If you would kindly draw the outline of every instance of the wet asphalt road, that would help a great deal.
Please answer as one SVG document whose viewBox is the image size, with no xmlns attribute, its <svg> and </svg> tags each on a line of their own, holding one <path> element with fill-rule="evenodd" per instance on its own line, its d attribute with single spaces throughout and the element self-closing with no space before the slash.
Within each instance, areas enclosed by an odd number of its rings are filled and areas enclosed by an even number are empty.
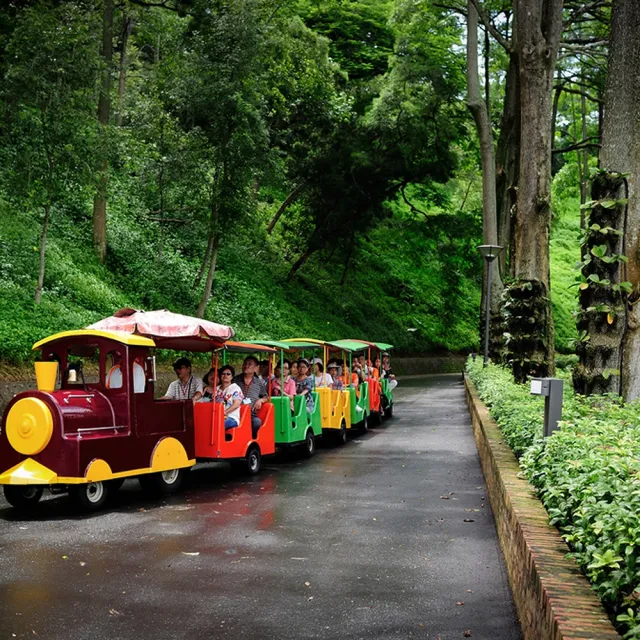
<svg viewBox="0 0 640 640">
<path fill-rule="evenodd" d="M 340 449 L 322 448 L 313 460 L 268 461 L 260 476 L 248 480 L 233 474 L 224 463 L 196 467 L 190 490 L 157 503 L 145 499 L 135 481 L 128 481 L 107 510 L 91 516 L 73 514 L 63 495 L 44 500 L 33 519 L 18 518 L 0 497 L 0 640 L 22 638 L 54 640 L 283 639 L 313 639 L 462 638 L 468 629 L 473 639 L 520 639 L 520 633 L 480 469 L 459 375 L 441 375 L 404 380 L 396 392 L 395 417 L 370 434 L 356 438 Z"/>
</svg>

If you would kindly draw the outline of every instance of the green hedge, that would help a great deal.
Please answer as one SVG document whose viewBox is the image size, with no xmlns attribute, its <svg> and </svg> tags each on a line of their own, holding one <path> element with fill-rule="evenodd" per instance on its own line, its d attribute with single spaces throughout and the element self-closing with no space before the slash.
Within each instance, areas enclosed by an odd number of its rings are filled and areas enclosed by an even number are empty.
<svg viewBox="0 0 640 640">
<path fill-rule="evenodd" d="M 542 439 L 543 398 L 530 395 L 528 385 L 515 385 L 508 370 L 492 365 L 484 369 L 479 359 L 467 362 L 467 372 L 519 460 L 525 476 L 532 483 L 549 514 L 551 523 L 556 526 L 571 549 L 571 555 L 578 563 L 625 638 L 640 638 L 640 403 L 623 404 L 618 397 L 608 396 L 581 397 L 574 394 L 569 383 L 565 386 L 562 428 L 547 439 Z"/>
</svg>

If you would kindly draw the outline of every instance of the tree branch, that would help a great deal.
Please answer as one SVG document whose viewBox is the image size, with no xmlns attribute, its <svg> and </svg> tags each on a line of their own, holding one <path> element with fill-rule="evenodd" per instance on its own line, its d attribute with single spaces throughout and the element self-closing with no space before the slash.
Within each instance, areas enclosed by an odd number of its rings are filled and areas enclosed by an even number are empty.
<svg viewBox="0 0 640 640">
<path fill-rule="evenodd" d="M 415 213 L 421 213 L 424 217 L 428 219 L 428 214 L 416 207 L 413 203 L 409 201 L 406 195 L 405 190 L 407 183 L 403 183 L 400 188 L 401 193 L 404 201 L 409 206 L 411 211 Z"/>
<path fill-rule="evenodd" d="M 575 10 L 563 24 L 563 28 L 566 29 L 572 24 L 581 16 L 587 13 L 591 13 L 597 9 L 611 6 L 611 2 L 604 0 L 594 0 L 593 2 L 585 4 L 576 8 Z"/>
<path fill-rule="evenodd" d="M 554 89 L 561 89 L 563 92 L 573 94 L 580 95 L 585 97 L 589 100 L 595 103 L 600 104 L 604 104 L 604 100 L 600 98 L 593 96 L 585 91 L 582 91 L 578 89 L 570 88 L 564 82 L 559 84 L 555 85 Z"/>
<path fill-rule="evenodd" d="M 435 7 L 443 9 L 457 13 L 462 16 L 466 17 L 467 13 L 464 9 L 456 5 L 445 4 L 434 2 L 431 4 Z"/>
<path fill-rule="evenodd" d="M 554 154 L 566 153 L 577 150 L 588 148 L 599 148 L 602 146 L 598 143 L 588 142 L 591 140 L 596 140 L 599 138 L 597 136 L 593 136 L 570 146 L 561 148 L 553 149 L 552 152 Z"/>
<path fill-rule="evenodd" d="M 512 53 L 512 45 L 498 30 L 493 23 L 488 17 L 481 6 L 479 0 L 471 0 L 477 12 L 480 19 L 485 27 L 491 34 L 494 38 L 508 53 Z"/>
<path fill-rule="evenodd" d="M 174 2 L 172 7 L 170 3 L 169 5 L 170 0 L 162 0 L 157 2 L 153 2 L 145 0 L 130 0 L 131 4 L 147 8 L 151 8 L 155 7 L 162 8 L 178 13 L 180 12 L 175 2 Z"/>
</svg>

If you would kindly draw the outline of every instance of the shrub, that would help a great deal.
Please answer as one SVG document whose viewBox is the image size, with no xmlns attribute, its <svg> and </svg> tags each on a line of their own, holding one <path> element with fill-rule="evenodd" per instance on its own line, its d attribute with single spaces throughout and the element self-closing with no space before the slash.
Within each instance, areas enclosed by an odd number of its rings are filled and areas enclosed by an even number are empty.
<svg viewBox="0 0 640 640">
<path fill-rule="evenodd" d="M 625 638 L 640 638 L 640 403 L 625 404 L 616 396 L 577 397 L 566 383 L 561 428 L 548 438 L 542 439 L 543 409 L 542 398 L 530 395 L 528 385 L 516 385 L 506 369 L 493 365 L 483 369 L 481 362 L 467 362 L 467 372 L 516 455 L 527 478 L 535 488 L 549 515 L 551 524 L 556 526 L 571 549 L 572 554 Z"/>
</svg>

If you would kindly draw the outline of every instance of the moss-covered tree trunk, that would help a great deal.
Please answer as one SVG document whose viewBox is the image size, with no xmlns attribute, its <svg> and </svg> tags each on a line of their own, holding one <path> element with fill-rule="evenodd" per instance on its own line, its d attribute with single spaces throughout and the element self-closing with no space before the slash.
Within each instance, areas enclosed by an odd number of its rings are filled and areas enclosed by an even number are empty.
<svg viewBox="0 0 640 640">
<path fill-rule="evenodd" d="M 602 169 L 595 177 L 592 189 L 593 202 L 586 232 L 586 245 L 582 255 L 592 259 L 582 267 L 586 277 L 581 294 L 581 309 L 578 327 L 584 331 L 578 351 L 581 359 L 574 380 L 577 389 L 585 392 L 620 391 L 627 401 L 640 397 L 640 304 L 640 190 L 640 38 L 640 4 L 635 0 L 614 0 L 612 7 L 612 20 L 600 161 Z M 628 174 L 628 184 L 621 174 Z M 628 192 L 628 205 L 623 201 Z"/>
<path fill-rule="evenodd" d="M 511 291 L 510 306 L 507 321 L 509 360 L 512 364 L 516 380 L 523 381 L 530 375 L 545 376 L 554 373 L 554 335 L 551 311 L 549 265 L 549 232 L 551 216 L 550 195 L 551 169 L 551 97 L 556 59 L 562 28 L 563 0 L 516 0 L 514 4 L 516 11 L 515 28 L 520 67 L 521 109 L 521 127 L 520 170 L 514 238 L 514 271 L 516 279 Z"/>
<path fill-rule="evenodd" d="M 619 393 L 619 381 L 621 348 L 626 322 L 626 302 L 625 283 L 621 283 L 623 276 L 623 231 L 626 206 L 624 196 L 626 182 L 623 175 L 601 171 L 594 178 L 592 188 L 592 200 L 587 227 L 581 247 L 582 262 L 580 292 L 580 308 L 577 321 L 579 339 L 575 347 L 580 360 L 573 373 L 574 385 L 577 392 L 586 395 L 593 393 Z"/>
</svg>

